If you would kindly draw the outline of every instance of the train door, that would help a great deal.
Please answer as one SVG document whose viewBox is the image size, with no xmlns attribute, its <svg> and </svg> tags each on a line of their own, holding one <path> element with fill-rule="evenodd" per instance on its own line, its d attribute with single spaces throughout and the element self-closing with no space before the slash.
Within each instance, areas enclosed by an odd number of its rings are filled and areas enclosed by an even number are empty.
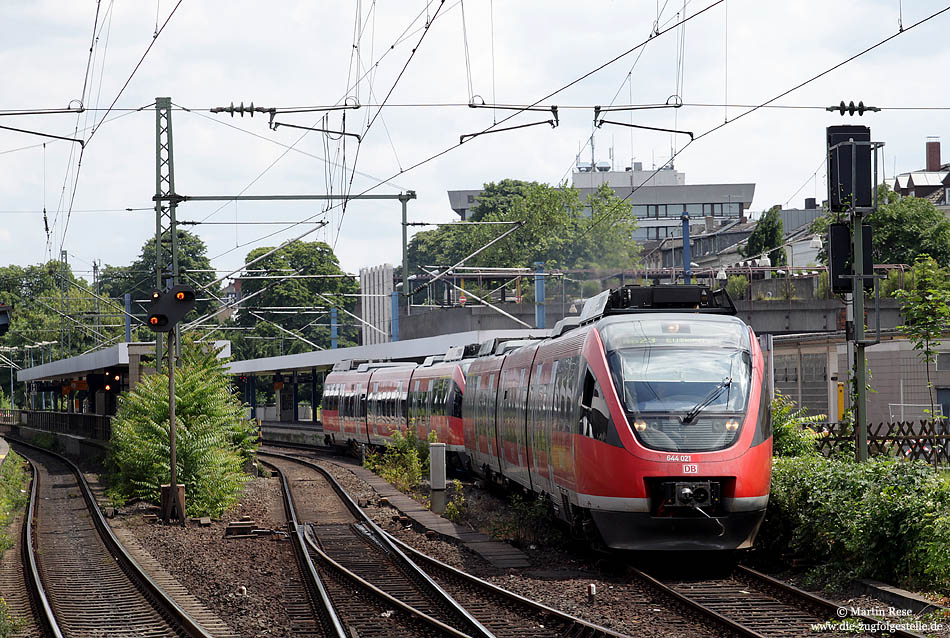
<svg viewBox="0 0 950 638">
<path fill-rule="evenodd" d="M 550 463 L 551 442 L 549 421 L 545 407 L 551 404 L 547 399 L 550 375 L 550 365 L 539 363 L 534 366 L 534 370 L 530 380 L 530 385 L 528 401 L 528 413 L 526 421 L 527 433 L 526 437 L 529 443 L 529 457 L 530 479 L 535 490 L 542 492 L 553 493 L 554 488 Z"/>
</svg>

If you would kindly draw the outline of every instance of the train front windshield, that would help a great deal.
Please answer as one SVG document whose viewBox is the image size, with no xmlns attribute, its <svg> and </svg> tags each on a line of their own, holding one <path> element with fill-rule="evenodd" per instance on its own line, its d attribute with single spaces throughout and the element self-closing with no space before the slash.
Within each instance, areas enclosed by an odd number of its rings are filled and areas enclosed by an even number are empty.
<svg viewBox="0 0 950 638">
<path fill-rule="evenodd" d="M 615 317 L 605 321 L 600 330 L 614 383 L 634 434 L 645 447 L 662 451 L 697 452 L 723 449 L 733 444 L 738 437 L 749 393 L 752 369 L 748 328 L 740 321 L 730 317 L 695 317 L 671 314 L 646 317 Z"/>
</svg>

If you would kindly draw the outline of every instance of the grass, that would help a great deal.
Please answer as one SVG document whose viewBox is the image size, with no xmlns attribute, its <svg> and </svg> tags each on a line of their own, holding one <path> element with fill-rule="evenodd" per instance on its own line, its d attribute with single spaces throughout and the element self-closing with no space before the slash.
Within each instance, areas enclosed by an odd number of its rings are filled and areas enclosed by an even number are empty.
<svg viewBox="0 0 950 638">
<path fill-rule="evenodd" d="M 18 511 L 24 506 L 28 499 L 27 485 L 29 480 L 29 474 L 27 470 L 27 464 L 24 459 L 15 453 L 11 452 L 0 470 L 0 553 L 13 546 L 13 541 L 6 531 Z"/>
<path fill-rule="evenodd" d="M 13 546 L 13 539 L 8 535 L 7 530 L 19 510 L 23 508 L 29 498 L 27 489 L 29 478 L 26 460 L 11 451 L 0 471 L 0 558 L 5 551 Z M 8 610 L 5 600 L 0 596 L 0 638 L 6 638 L 18 632 L 25 624 L 23 620 L 12 617 Z"/>
</svg>

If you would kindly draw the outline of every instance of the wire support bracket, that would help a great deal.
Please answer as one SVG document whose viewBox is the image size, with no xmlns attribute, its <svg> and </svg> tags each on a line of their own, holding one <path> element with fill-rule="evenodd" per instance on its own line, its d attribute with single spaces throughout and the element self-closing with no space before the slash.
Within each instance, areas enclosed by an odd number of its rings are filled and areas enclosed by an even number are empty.
<svg viewBox="0 0 950 638">
<path fill-rule="evenodd" d="M 504 132 L 514 130 L 537 126 L 540 125 L 549 124 L 552 128 L 556 128 L 558 125 L 557 120 L 552 119 L 543 121 L 508 127 L 500 128 L 492 130 L 486 130 L 476 133 L 460 135 L 459 144 L 463 144 L 468 140 L 487 134 Z"/>
<path fill-rule="evenodd" d="M 602 119 L 596 121 L 596 125 L 599 129 L 604 124 L 612 124 L 631 128 L 674 133 L 688 135 L 691 141 L 695 139 L 694 133 L 690 131 L 684 131 L 672 129 L 631 124 L 623 122 Z"/>
</svg>

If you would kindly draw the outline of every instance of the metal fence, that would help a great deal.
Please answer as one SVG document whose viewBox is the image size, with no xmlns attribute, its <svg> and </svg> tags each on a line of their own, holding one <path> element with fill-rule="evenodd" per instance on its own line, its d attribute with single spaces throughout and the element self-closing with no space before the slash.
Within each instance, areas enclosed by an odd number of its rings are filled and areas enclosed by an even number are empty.
<svg viewBox="0 0 950 638">
<path fill-rule="evenodd" d="M 868 425 L 868 456 L 890 456 L 925 461 L 930 464 L 945 467 L 950 466 L 950 435 L 947 431 L 947 422 L 915 421 L 885 422 Z M 853 453 L 855 442 L 855 435 L 850 425 L 835 423 L 821 424 L 820 433 L 816 440 L 819 449 L 826 457 L 836 453 Z"/>
<path fill-rule="evenodd" d="M 111 417 L 104 415 L 42 411 L 25 411 L 26 419 L 25 426 L 54 433 L 68 434 L 103 441 L 108 441 L 111 436 Z"/>
<path fill-rule="evenodd" d="M 22 423 L 21 418 L 22 410 L 4 409 L 0 409 L 0 425 L 18 425 Z"/>
</svg>

